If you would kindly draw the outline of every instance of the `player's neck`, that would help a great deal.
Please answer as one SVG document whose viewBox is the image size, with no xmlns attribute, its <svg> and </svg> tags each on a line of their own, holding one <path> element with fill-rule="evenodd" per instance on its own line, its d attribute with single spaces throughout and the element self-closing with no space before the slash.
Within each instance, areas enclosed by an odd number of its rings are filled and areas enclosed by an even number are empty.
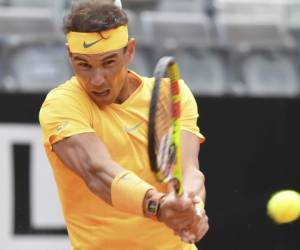
<svg viewBox="0 0 300 250">
<path fill-rule="evenodd" d="M 123 86 L 123 89 L 121 90 L 122 94 L 118 99 L 120 99 L 116 101 L 121 104 L 122 103 L 128 99 L 136 90 L 139 87 L 140 83 L 137 78 L 133 75 L 129 73 L 128 72 L 127 80 L 126 78 L 126 82 Z"/>
</svg>

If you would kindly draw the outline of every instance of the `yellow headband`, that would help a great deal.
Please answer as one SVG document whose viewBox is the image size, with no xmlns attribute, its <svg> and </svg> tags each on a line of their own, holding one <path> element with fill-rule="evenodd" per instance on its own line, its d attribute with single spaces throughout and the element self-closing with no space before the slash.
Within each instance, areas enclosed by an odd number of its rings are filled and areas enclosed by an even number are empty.
<svg viewBox="0 0 300 250">
<path fill-rule="evenodd" d="M 88 54 L 97 54 L 117 50 L 127 46 L 128 42 L 128 28 L 126 24 L 117 28 L 97 33 L 92 33 L 70 32 L 67 35 L 67 40 L 71 53 Z"/>
</svg>

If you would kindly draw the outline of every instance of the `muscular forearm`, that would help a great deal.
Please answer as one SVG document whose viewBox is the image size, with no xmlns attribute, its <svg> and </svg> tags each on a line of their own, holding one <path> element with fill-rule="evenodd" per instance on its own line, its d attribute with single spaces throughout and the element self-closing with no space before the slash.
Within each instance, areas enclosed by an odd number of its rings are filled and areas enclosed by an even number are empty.
<svg viewBox="0 0 300 250">
<path fill-rule="evenodd" d="M 86 133 L 70 137 L 58 142 L 53 145 L 53 150 L 64 164 L 84 180 L 84 181 L 90 190 L 106 202 L 111 204 L 111 184 L 116 175 L 125 170 L 122 167 L 112 160 L 106 148 L 93 133 Z"/>
<path fill-rule="evenodd" d="M 112 205 L 111 194 L 111 186 L 114 179 L 117 175 L 125 170 L 120 166 L 118 164 L 111 160 L 107 160 L 104 162 L 102 162 L 97 165 L 97 163 L 93 166 L 88 166 L 89 171 L 85 171 L 85 177 L 83 178 L 86 184 L 92 192 L 109 204 Z"/>
</svg>

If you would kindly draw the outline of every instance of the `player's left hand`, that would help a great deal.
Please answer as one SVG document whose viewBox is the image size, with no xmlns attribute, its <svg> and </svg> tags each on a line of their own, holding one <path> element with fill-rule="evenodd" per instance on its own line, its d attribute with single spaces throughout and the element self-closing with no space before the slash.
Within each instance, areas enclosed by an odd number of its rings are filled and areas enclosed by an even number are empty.
<svg viewBox="0 0 300 250">
<path fill-rule="evenodd" d="M 196 219 L 188 227 L 184 229 L 179 232 L 176 232 L 181 238 L 184 242 L 192 244 L 200 240 L 204 237 L 207 232 L 209 228 L 208 220 L 208 216 L 206 215 L 206 211 L 202 208 L 201 208 L 196 211 L 196 208 L 194 213 L 197 213 Z"/>
</svg>

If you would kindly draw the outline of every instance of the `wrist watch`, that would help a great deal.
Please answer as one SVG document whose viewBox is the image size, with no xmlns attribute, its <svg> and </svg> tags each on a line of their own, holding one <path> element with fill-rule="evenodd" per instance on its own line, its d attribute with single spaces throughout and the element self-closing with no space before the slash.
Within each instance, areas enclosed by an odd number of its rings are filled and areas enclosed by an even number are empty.
<svg viewBox="0 0 300 250">
<path fill-rule="evenodd" d="M 164 193 L 156 192 L 155 192 L 147 199 L 146 204 L 146 216 L 151 218 L 153 219 L 157 219 L 157 217 L 160 205 L 161 200 L 165 195 Z"/>
</svg>

